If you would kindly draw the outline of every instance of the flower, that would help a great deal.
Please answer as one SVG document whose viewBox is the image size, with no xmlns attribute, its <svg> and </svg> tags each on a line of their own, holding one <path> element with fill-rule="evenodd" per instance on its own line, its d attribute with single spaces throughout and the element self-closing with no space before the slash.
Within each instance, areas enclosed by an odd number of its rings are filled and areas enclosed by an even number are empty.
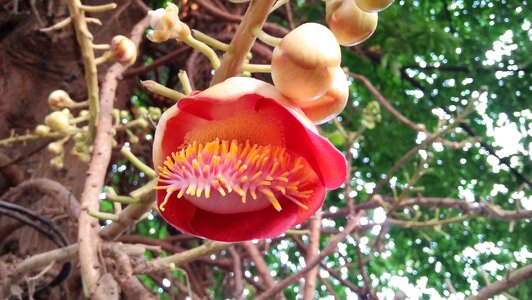
<svg viewBox="0 0 532 300">
<path fill-rule="evenodd" d="M 154 31 L 147 34 L 147 36 L 152 42 L 156 42 L 158 43 L 166 41 L 170 39 L 175 39 L 184 40 L 186 37 L 191 35 L 190 28 L 185 24 L 179 20 L 179 9 L 174 3 L 167 3 L 166 9 L 161 8 L 154 11 L 149 11 L 148 15 L 150 18 L 150 24 Z"/>
<path fill-rule="evenodd" d="M 183 232 L 214 240 L 229 242 L 275 237 L 307 219 L 323 204 L 326 188 L 338 188 L 346 179 L 346 162 L 344 156 L 327 140 L 319 135 L 314 125 L 291 101 L 284 97 L 270 84 L 251 78 L 231 78 L 221 83 L 181 100 L 162 115 L 155 133 L 153 154 L 154 166 L 158 168 L 160 174 L 157 195 L 157 203 L 162 216 L 172 225 Z"/>
</svg>

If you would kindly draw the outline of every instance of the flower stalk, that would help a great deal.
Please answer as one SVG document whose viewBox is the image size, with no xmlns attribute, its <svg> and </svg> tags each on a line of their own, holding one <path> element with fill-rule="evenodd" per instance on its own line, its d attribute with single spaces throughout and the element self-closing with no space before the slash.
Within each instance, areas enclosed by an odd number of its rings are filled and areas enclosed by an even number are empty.
<svg viewBox="0 0 532 300">
<path fill-rule="evenodd" d="M 276 0 L 263 0 L 261 1 L 252 1 L 249 6 L 245 14 L 243 19 L 238 28 L 230 45 L 233 51 L 226 53 L 222 60 L 219 68 L 217 69 L 211 84 L 212 85 L 219 83 L 230 77 L 238 75 L 241 71 L 241 66 L 246 56 L 250 50 L 256 39 L 256 37 L 253 33 L 253 28 L 262 28 L 263 25 L 275 1 Z"/>
</svg>

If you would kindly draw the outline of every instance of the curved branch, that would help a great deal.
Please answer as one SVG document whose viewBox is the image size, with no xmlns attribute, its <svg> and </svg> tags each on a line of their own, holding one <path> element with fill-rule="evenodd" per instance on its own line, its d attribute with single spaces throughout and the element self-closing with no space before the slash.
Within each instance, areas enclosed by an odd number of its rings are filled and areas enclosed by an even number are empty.
<svg viewBox="0 0 532 300">
<path fill-rule="evenodd" d="M 107 72 L 102 89 L 100 113 L 93 146 L 95 150 L 93 152 L 81 198 L 81 211 L 79 219 L 78 238 L 81 273 L 85 284 L 90 295 L 93 299 L 109 299 L 109 295 L 105 293 L 105 289 L 98 289 L 98 282 L 101 276 L 101 264 L 98 251 L 102 246 L 102 241 L 99 235 L 99 226 L 98 219 L 89 216 L 87 211 L 99 211 L 99 196 L 102 190 L 107 169 L 111 157 L 112 143 L 113 118 L 112 115 L 113 104 L 119 79 L 127 68 L 116 62 Z M 148 18 L 146 17 L 134 26 L 131 34 L 133 42 L 138 46 L 143 32 L 148 25 Z"/>
</svg>

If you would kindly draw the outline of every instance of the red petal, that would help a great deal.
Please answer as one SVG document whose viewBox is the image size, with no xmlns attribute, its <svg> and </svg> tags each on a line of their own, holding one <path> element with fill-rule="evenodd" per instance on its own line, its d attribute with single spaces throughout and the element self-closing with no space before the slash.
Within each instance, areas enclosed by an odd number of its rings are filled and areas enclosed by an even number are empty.
<svg viewBox="0 0 532 300">
<path fill-rule="evenodd" d="M 293 226 L 298 218 L 298 211 L 299 207 L 287 200 L 283 200 L 283 208 L 281 212 L 278 212 L 271 206 L 259 211 L 239 214 L 216 214 L 200 209 L 196 207 L 184 198 L 177 199 L 173 195 L 165 205 L 165 209 L 161 214 L 170 224 L 182 232 L 218 241 L 227 242 L 235 242 L 256 239 L 272 238 L 280 235 Z M 157 195 L 158 203 L 160 203 L 166 194 L 165 190 L 160 190 Z"/>
</svg>

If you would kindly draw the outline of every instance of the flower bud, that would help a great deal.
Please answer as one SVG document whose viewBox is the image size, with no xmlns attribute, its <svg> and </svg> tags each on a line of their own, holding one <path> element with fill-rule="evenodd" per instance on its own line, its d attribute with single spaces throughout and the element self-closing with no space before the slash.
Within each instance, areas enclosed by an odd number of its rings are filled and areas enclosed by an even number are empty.
<svg viewBox="0 0 532 300">
<path fill-rule="evenodd" d="M 58 131 L 60 132 L 65 131 L 69 128 L 69 121 L 70 117 L 69 114 L 68 114 L 63 111 L 55 111 L 50 114 L 45 118 L 44 123 L 48 126 L 53 130 Z"/>
<path fill-rule="evenodd" d="M 64 160 L 62 156 L 56 156 L 50 160 L 50 165 L 53 169 L 58 170 L 62 169 L 64 166 Z"/>
<path fill-rule="evenodd" d="M 59 89 L 52 92 L 50 94 L 48 98 L 48 103 L 51 108 L 55 110 L 59 110 L 66 107 L 71 107 L 71 106 L 76 104 L 70 97 L 68 93 L 66 91 L 62 90 Z"/>
<path fill-rule="evenodd" d="M 274 49 L 272 59 L 272 79 L 277 89 L 286 96 L 295 100 L 302 101 L 311 101 L 323 95 L 329 88 L 332 82 L 334 75 L 334 71 L 340 64 L 341 58 L 341 54 L 339 45 L 331 31 L 322 25 L 314 23 L 307 23 L 298 27 L 286 35 Z"/>
<path fill-rule="evenodd" d="M 342 112 L 346 105 L 349 94 L 349 84 L 345 74 L 341 67 L 337 67 L 335 73 L 333 83 L 326 93 L 319 98 L 311 102 L 300 102 L 294 101 L 302 110 L 307 116 L 311 120 L 316 124 L 322 124 L 332 119 Z"/>
<path fill-rule="evenodd" d="M 129 65 L 133 64 L 136 60 L 137 56 L 137 48 L 133 42 L 133 41 L 126 37 L 121 35 L 118 35 L 112 38 L 111 45 L 111 51 L 113 52 L 115 60 L 120 63 L 124 65 Z"/>
<path fill-rule="evenodd" d="M 148 112 L 149 117 L 153 120 L 156 121 L 160 118 L 162 113 L 160 108 L 156 107 L 149 107 Z"/>
<path fill-rule="evenodd" d="M 63 143 L 61 142 L 53 142 L 49 144 L 48 144 L 47 148 L 50 153 L 55 154 L 59 154 L 63 152 Z"/>
<path fill-rule="evenodd" d="M 130 116 L 128 111 L 124 110 L 123 110 L 121 111 L 120 112 L 120 118 L 122 119 L 129 120 L 129 116 Z"/>
<path fill-rule="evenodd" d="M 38 125 L 37 127 L 36 125 L 35 132 L 36 134 L 41 137 L 46 137 L 49 133 L 51 128 L 45 125 Z"/>
<path fill-rule="evenodd" d="M 361 9 L 367 12 L 370 12 L 374 13 L 379 12 L 385 9 L 389 6 L 395 1 L 393 0 L 355 0 L 356 5 Z"/>
<path fill-rule="evenodd" d="M 141 128 L 146 128 L 150 125 L 149 124 L 147 120 L 143 118 L 139 118 L 137 121 L 137 125 Z"/>
<path fill-rule="evenodd" d="M 149 11 L 148 15 L 150 18 L 150 24 L 154 31 L 148 34 L 147 36 L 152 42 L 156 42 L 158 43 L 166 41 L 170 39 L 178 39 L 182 40 L 191 35 L 190 28 L 185 24 L 179 20 L 179 9 L 174 3 L 167 3 L 166 9 L 161 8 L 154 11 Z"/>
<path fill-rule="evenodd" d="M 145 117 L 149 112 L 147 108 L 142 106 L 140 107 L 138 107 L 137 111 L 139 116 L 141 117 Z"/>
<path fill-rule="evenodd" d="M 358 7 L 353 0 L 332 0 L 326 2 L 326 20 L 331 30 L 340 44 L 344 46 L 352 46 L 361 43 L 371 36 L 377 27 L 378 15 L 379 14 L 366 12 Z"/>
</svg>

